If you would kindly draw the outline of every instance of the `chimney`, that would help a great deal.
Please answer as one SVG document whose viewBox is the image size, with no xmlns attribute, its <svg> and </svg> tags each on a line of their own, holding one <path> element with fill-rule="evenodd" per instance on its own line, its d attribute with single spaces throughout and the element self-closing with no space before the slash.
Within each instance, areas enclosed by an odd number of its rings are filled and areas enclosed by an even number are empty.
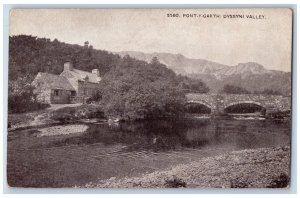
<svg viewBox="0 0 300 198">
<path fill-rule="evenodd" d="M 72 71 L 73 69 L 73 64 L 71 62 L 67 62 L 65 63 L 64 64 L 64 71 Z"/>
<path fill-rule="evenodd" d="M 100 75 L 100 73 L 98 69 L 94 69 L 93 68 L 92 73 L 95 74 L 99 77 Z"/>
</svg>

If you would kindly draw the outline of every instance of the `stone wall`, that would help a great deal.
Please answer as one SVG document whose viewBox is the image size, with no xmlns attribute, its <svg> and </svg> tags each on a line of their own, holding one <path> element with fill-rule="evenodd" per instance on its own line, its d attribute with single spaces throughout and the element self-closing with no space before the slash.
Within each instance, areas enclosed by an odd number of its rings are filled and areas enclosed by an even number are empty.
<svg viewBox="0 0 300 198">
<path fill-rule="evenodd" d="M 94 93 L 98 90 L 99 86 L 99 84 L 97 83 L 92 83 L 85 81 L 79 81 L 78 84 L 78 89 L 77 96 L 89 96 L 89 97 L 93 96 Z"/>
<path fill-rule="evenodd" d="M 55 90 L 51 90 L 50 99 L 51 97 L 51 103 L 54 104 L 66 104 L 70 103 L 70 101 L 71 91 L 65 90 L 57 90 L 58 94 L 58 95 L 55 94 Z"/>
</svg>

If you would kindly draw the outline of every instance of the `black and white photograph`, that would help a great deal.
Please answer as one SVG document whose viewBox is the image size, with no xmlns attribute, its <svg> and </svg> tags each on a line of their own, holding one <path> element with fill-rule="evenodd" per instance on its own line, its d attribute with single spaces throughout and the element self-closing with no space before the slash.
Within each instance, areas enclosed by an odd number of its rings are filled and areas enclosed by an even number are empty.
<svg viewBox="0 0 300 198">
<path fill-rule="evenodd" d="M 292 55 L 293 9 L 283 8 L 251 8 L 143 9 L 11 9 L 9 13 L 8 57 L 7 146 L 6 173 L 8 186 L 12 188 L 106 188 L 121 189 L 170 188 L 199 189 L 222 188 L 289 188 L 291 183 L 292 85 Z"/>
</svg>

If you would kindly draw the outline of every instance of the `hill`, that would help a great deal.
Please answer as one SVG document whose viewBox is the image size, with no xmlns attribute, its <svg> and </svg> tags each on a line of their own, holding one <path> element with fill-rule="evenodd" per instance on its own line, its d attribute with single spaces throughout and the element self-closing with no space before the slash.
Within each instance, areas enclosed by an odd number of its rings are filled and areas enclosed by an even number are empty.
<svg viewBox="0 0 300 198">
<path fill-rule="evenodd" d="M 147 62 L 154 57 L 156 57 L 169 68 L 179 74 L 185 75 L 195 79 L 202 79 L 209 87 L 211 91 L 216 92 L 222 88 L 224 84 L 228 84 L 242 87 L 252 92 L 255 91 L 261 91 L 265 89 L 272 89 L 280 92 L 284 94 L 291 94 L 291 73 L 289 72 L 270 70 L 259 64 L 254 62 L 240 63 L 235 66 L 230 66 L 226 65 L 203 59 L 190 59 L 180 54 L 162 53 L 147 53 L 132 51 L 124 51 L 115 53 L 121 56 L 128 55 L 137 59 L 147 61 Z"/>
<path fill-rule="evenodd" d="M 101 75 L 103 75 L 109 71 L 111 67 L 118 65 L 122 61 L 121 57 L 103 50 L 99 50 L 93 49 L 93 46 L 86 43 L 84 46 L 68 44 L 54 39 L 52 42 L 50 39 L 42 38 L 38 38 L 34 36 L 22 35 L 17 36 L 11 36 L 9 39 L 9 79 L 13 80 L 26 75 L 33 77 L 39 72 L 45 72 L 55 74 L 60 74 L 63 70 L 63 64 L 68 61 L 72 61 L 76 68 L 89 72 L 93 69 L 99 69 Z"/>
</svg>

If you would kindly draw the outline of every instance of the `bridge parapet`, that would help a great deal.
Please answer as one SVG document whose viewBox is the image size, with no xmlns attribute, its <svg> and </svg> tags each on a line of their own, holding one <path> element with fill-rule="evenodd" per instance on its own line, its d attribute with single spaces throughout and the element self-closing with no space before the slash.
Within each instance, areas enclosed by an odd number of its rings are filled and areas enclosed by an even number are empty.
<svg viewBox="0 0 300 198">
<path fill-rule="evenodd" d="M 254 94 L 196 94 L 186 94 L 187 99 L 187 103 L 197 103 L 202 104 L 210 108 L 213 114 L 220 114 L 224 113 L 225 109 L 233 105 L 245 103 L 250 103 L 255 104 L 261 106 L 267 110 L 265 111 L 285 111 L 291 109 L 291 97 L 289 96 L 270 95 Z"/>
</svg>

